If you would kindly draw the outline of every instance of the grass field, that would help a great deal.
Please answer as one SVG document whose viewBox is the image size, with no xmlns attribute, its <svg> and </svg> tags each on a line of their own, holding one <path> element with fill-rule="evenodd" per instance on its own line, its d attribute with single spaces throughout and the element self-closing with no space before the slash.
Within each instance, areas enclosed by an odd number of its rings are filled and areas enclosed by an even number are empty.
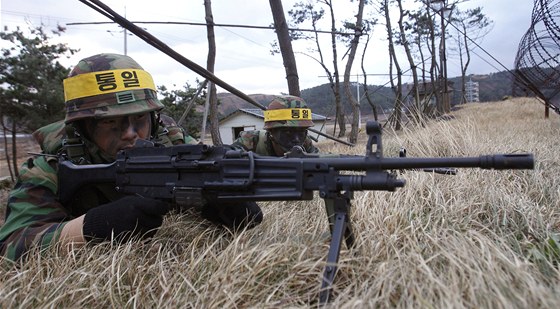
<svg viewBox="0 0 560 309">
<path fill-rule="evenodd" d="M 497 153 L 534 153 L 536 165 L 534 170 L 508 170 L 504 171 L 460 169 L 457 175 L 449 176 L 408 170 L 400 175 L 408 184 L 394 192 L 355 192 L 351 218 L 356 236 L 356 247 L 342 250 L 332 300 L 327 306 L 334 308 L 560 308 L 560 140 L 560 118 L 555 114 L 544 120 L 544 107 L 535 100 L 522 98 L 488 104 L 468 104 L 453 113 L 451 119 L 431 122 L 424 128 L 409 127 L 401 132 L 385 131 L 383 137 L 385 157 L 396 157 L 400 148 L 405 146 L 409 157 L 469 156 Z M 286 308 L 318 306 L 318 294 L 329 241 L 329 231 L 322 200 L 318 197 L 311 201 L 261 203 L 266 219 L 258 228 L 233 234 L 207 224 L 194 214 L 169 214 L 154 240 L 142 243 L 138 242 L 118 246 L 109 244 L 85 247 L 68 254 L 62 254 L 55 248 L 41 254 L 35 253 L 26 262 L 12 265 L 5 260 L 0 266 L 0 307 L 109 308 Z M 364 155 L 366 136 L 360 136 L 361 145 L 353 148 L 328 142 L 318 144 L 322 151 Z"/>
</svg>

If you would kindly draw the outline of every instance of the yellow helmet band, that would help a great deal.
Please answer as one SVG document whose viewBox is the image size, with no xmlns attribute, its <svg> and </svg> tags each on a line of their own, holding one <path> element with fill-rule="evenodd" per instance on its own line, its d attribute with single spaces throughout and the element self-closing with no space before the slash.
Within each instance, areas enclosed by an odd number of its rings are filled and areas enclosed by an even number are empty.
<svg viewBox="0 0 560 309">
<path fill-rule="evenodd" d="M 264 122 L 273 121 L 277 121 L 300 120 L 312 120 L 311 110 L 304 108 L 292 108 L 290 109 L 282 109 L 268 110 L 264 111 Z"/>
<path fill-rule="evenodd" d="M 119 69 L 117 70 L 111 70 L 88 73 L 77 75 L 63 80 L 65 100 L 67 102 L 71 100 L 97 95 L 112 93 L 131 90 L 144 89 L 151 89 L 157 91 L 151 75 L 147 72 L 139 69 Z"/>
</svg>

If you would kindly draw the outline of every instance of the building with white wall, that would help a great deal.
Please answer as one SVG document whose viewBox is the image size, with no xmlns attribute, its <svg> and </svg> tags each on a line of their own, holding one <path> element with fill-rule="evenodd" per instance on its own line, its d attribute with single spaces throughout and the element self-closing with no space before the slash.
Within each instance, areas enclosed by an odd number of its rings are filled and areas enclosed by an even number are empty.
<svg viewBox="0 0 560 309">
<path fill-rule="evenodd" d="M 264 123 L 264 111 L 260 109 L 257 108 L 253 109 L 240 109 L 226 116 L 220 120 L 219 127 L 220 134 L 223 144 L 231 144 L 239 135 L 241 131 L 259 130 L 263 129 Z M 325 133 L 326 129 L 325 123 L 328 119 L 327 117 L 313 113 L 312 114 L 312 120 L 315 126 L 313 128 L 318 131 Z M 309 135 L 314 139 L 321 140 L 326 138 L 315 133 L 309 132 Z"/>
</svg>

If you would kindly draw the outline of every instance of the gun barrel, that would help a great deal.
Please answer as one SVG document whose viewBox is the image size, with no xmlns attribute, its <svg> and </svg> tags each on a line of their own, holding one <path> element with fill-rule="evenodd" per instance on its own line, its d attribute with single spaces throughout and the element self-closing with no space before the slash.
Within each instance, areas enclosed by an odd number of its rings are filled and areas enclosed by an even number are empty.
<svg viewBox="0 0 560 309">
<path fill-rule="evenodd" d="M 485 166 L 481 166 L 481 168 L 502 170 L 501 169 L 534 169 L 534 159 L 532 154 L 502 154 L 500 155 L 495 155 L 481 156 L 481 161 L 485 160 Z"/>
<path fill-rule="evenodd" d="M 355 170 L 357 171 L 367 169 L 380 170 L 395 169 L 393 170 L 412 169 L 437 168 L 470 168 L 493 169 L 499 170 L 508 169 L 534 169 L 534 158 L 532 154 L 496 154 L 494 155 L 485 155 L 477 157 L 466 157 L 420 158 L 405 157 L 393 158 L 363 158 L 356 159 L 348 158 L 348 160 L 331 160 L 325 159 L 330 166 L 338 169 L 347 170 Z"/>
</svg>

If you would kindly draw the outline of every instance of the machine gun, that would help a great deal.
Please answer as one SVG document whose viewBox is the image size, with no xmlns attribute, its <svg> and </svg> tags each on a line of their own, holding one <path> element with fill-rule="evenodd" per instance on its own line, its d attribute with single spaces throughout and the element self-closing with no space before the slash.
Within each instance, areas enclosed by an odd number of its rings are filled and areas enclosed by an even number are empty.
<svg viewBox="0 0 560 309">
<path fill-rule="evenodd" d="M 243 201 L 312 200 L 316 191 L 324 199 L 332 238 L 323 275 L 319 301 L 323 304 L 329 301 L 343 239 L 349 249 L 354 245 L 354 236 L 350 220 L 351 200 L 355 190 L 377 190 L 392 191 L 405 185 L 405 181 L 399 178 L 390 170 L 454 168 L 511 169 L 534 169 L 533 154 L 502 154 L 473 157 L 441 158 L 412 158 L 406 157 L 384 158 L 382 148 L 382 128 L 378 122 L 367 122 L 366 130 L 368 137 L 365 156 L 351 155 L 326 155 L 306 154 L 300 149 L 295 149 L 282 158 L 261 156 L 227 146 L 191 145 L 180 145 L 169 147 L 160 147 L 150 144 L 120 151 L 114 164 L 74 165 L 68 160 L 62 160 L 59 164 L 59 187 L 63 189 L 59 197 L 63 204 L 68 202 L 80 187 L 100 183 L 114 183 L 116 191 L 169 201 L 181 207 L 197 207 L 209 201 Z M 355 173 L 340 173 L 345 171 L 354 171 Z"/>
</svg>

